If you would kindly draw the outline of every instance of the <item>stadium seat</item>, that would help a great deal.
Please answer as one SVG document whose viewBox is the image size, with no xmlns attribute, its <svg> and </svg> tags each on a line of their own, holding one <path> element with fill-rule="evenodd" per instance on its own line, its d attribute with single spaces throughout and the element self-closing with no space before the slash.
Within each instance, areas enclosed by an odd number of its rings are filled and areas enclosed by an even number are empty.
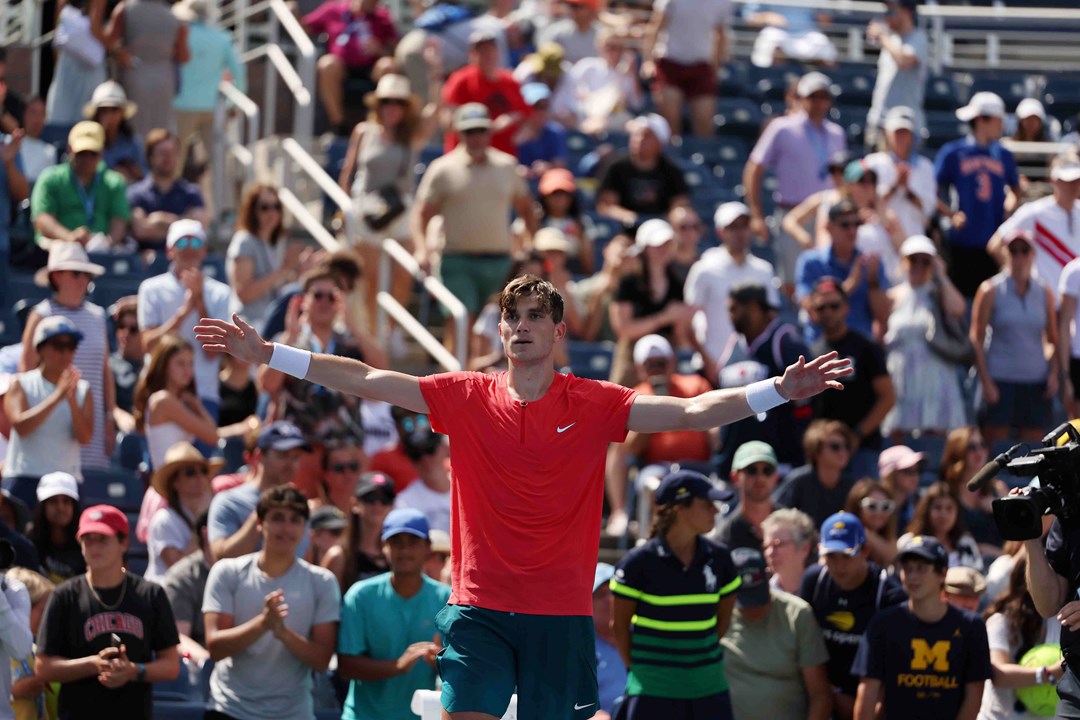
<svg viewBox="0 0 1080 720">
<path fill-rule="evenodd" d="M 589 379 L 606 380 L 610 377 L 610 373 L 613 360 L 614 345 L 610 343 L 599 343 L 572 341 L 567 344 L 571 371 L 575 376 Z"/>
<path fill-rule="evenodd" d="M 1020 101 L 1029 96 L 1028 80 L 1027 76 L 1019 75 L 986 75 L 984 76 L 975 76 L 972 80 L 970 87 L 971 94 L 978 92 L 993 92 L 1000 96 L 1004 101 L 1009 112 L 1015 111 L 1016 107 Z"/>
<path fill-rule="evenodd" d="M 949 141 L 965 136 L 969 131 L 969 125 L 958 119 L 951 113 L 939 111 L 935 113 L 927 113 L 926 126 L 922 132 L 927 150 L 935 151 Z"/>
<path fill-rule="evenodd" d="M 720 67 L 718 75 L 717 92 L 720 97 L 732 97 L 744 95 L 746 89 L 745 85 L 746 83 L 745 64 L 736 62 L 732 62 Z"/>
<path fill-rule="evenodd" d="M 244 438 L 241 436 L 234 436 L 219 440 L 218 446 L 222 453 L 222 456 L 225 462 L 221 472 L 226 474 L 237 472 L 245 463 L 244 456 Z"/>
<path fill-rule="evenodd" d="M 834 89 L 838 91 L 837 100 L 845 105 L 855 105 L 869 107 L 875 82 L 875 72 L 872 68 L 857 66 L 842 66 L 829 69 L 826 73 L 834 83 Z"/>
<path fill-rule="evenodd" d="M 144 435 L 137 433 L 123 434 L 117 443 L 113 458 L 114 463 L 124 470 L 135 472 L 140 472 L 149 462 L 148 446 Z"/>
<path fill-rule="evenodd" d="M 867 116 L 867 108 L 862 106 L 855 106 L 854 105 L 835 105 L 830 111 L 830 118 L 843 128 L 846 135 L 849 148 L 857 148 L 862 146 Z"/>
<path fill-rule="evenodd" d="M 747 95 L 761 101 L 769 100 L 782 102 L 789 84 L 798 80 L 806 72 L 801 65 L 791 63 L 765 68 L 759 68 L 755 66 L 747 66 Z"/>
<path fill-rule="evenodd" d="M 105 268 L 106 276 L 119 277 L 134 275 L 141 279 L 149 276 L 149 271 L 146 265 L 137 253 L 96 253 L 88 253 L 90 262 L 98 264 Z"/>
<path fill-rule="evenodd" d="M 140 275 L 116 276 L 107 275 L 94 280 L 91 291 L 88 296 L 91 301 L 105 308 L 110 306 L 122 297 L 137 295 L 139 286 L 144 278 Z"/>
<path fill-rule="evenodd" d="M 134 472 L 124 469 L 83 469 L 83 481 L 80 487 L 81 502 L 84 506 L 92 504 L 109 504 L 126 511 L 137 511 L 141 504 L 144 488 L 141 480 Z"/>
<path fill-rule="evenodd" d="M 962 105 L 960 89 L 958 84 L 952 76 L 930 76 L 926 84 L 924 102 L 924 109 L 928 111 L 933 110 L 952 111 Z"/>
<path fill-rule="evenodd" d="M 714 117 L 714 123 L 718 136 L 725 138 L 733 136 L 746 139 L 751 142 L 755 140 L 765 120 L 765 116 L 759 103 L 745 97 L 721 97 L 717 103 L 717 111 Z"/>
<path fill-rule="evenodd" d="M 1063 121 L 1073 120 L 1080 111 L 1080 79 L 1075 76 L 1049 76 L 1045 84 L 1043 102 L 1048 113 Z"/>
</svg>

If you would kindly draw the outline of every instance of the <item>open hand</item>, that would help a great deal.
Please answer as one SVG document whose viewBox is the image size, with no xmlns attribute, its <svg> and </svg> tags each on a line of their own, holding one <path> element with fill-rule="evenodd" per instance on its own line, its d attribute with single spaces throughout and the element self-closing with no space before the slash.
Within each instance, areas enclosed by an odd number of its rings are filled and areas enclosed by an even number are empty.
<svg viewBox="0 0 1080 720">
<path fill-rule="evenodd" d="M 14 161 L 20 150 L 21 145 L 25 132 L 23 129 L 19 128 L 12 131 L 9 142 L 0 144 L 0 161 L 6 164 Z"/>
<path fill-rule="evenodd" d="M 797 362 L 787 367 L 777 386 L 780 393 L 786 400 L 799 400 L 812 397 L 828 389 L 843 390 L 843 385 L 839 379 L 854 373 L 850 358 L 839 358 L 836 350 L 806 362 L 805 356 L 800 356 Z"/>
<path fill-rule="evenodd" d="M 224 352 L 244 362 L 256 364 L 265 364 L 269 362 L 273 351 L 272 345 L 261 338 L 256 330 L 234 313 L 231 322 L 212 318 L 202 318 L 199 325 L 195 326 L 196 340 L 201 343 L 204 351 L 211 352 Z"/>
</svg>

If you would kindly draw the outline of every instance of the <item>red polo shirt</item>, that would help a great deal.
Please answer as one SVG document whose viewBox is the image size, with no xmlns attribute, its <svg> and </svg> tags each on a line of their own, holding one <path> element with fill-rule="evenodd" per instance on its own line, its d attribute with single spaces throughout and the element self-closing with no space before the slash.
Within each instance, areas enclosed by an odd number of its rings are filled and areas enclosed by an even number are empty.
<svg viewBox="0 0 1080 720">
<path fill-rule="evenodd" d="M 621 386 L 558 374 L 542 399 L 524 404 L 512 399 L 507 386 L 507 374 L 460 373 L 439 374 L 419 379 L 434 430 L 450 436 L 453 471 L 451 532 L 453 589 L 449 604 L 470 605 L 492 610 L 545 615 L 590 615 L 604 488 L 604 468 L 608 443 L 624 441 L 629 411 L 637 393 Z"/>
</svg>

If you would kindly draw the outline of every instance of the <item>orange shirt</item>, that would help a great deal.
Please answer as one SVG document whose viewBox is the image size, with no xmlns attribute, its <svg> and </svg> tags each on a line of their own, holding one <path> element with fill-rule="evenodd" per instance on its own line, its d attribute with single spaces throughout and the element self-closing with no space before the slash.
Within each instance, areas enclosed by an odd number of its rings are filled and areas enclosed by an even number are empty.
<svg viewBox="0 0 1080 720">
<path fill-rule="evenodd" d="M 650 464 L 663 462 L 692 461 L 708 462 L 712 454 L 708 433 L 704 431 L 682 430 L 656 433 L 648 436 L 648 441 L 643 457 L 645 463 Z M 690 398 L 713 389 L 706 379 L 697 375 L 684 375 L 674 374 L 670 377 L 667 395 L 678 398 Z M 642 395 L 655 395 L 652 385 L 646 381 L 635 387 L 636 392 Z"/>
<path fill-rule="evenodd" d="M 393 481 L 395 493 L 399 493 L 403 490 L 417 478 L 419 473 L 415 465 L 405 452 L 400 442 L 392 447 L 374 454 L 370 461 L 370 472 L 380 472 L 386 475 Z"/>
<path fill-rule="evenodd" d="M 608 443 L 624 441 L 629 410 L 637 394 L 628 388 L 557 373 L 543 399 L 523 404 L 510 398 L 506 373 L 488 374 L 459 372 L 420 378 L 433 429 L 449 436 L 453 469 L 451 539 L 453 563 L 451 604 L 470 605 L 498 611 L 548 615 L 590 615 L 604 488 L 604 465 Z"/>
</svg>

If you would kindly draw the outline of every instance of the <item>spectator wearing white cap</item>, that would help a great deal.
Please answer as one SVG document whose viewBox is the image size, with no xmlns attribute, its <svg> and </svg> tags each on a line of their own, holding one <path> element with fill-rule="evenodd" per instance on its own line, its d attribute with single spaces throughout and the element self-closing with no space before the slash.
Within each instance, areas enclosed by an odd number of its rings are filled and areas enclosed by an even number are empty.
<svg viewBox="0 0 1080 720">
<path fill-rule="evenodd" d="M 997 272 L 997 264 L 987 251 L 988 242 L 1009 213 L 1014 209 L 1020 196 L 1019 177 L 1014 155 L 1000 144 L 1006 105 L 1000 96 L 990 92 L 979 92 L 974 94 L 966 105 L 955 112 L 959 120 L 970 123 L 971 135 L 946 143 L 934 159 L 939 194 L 938 211 L 950 220 L 951 228 L 947 235 L 950 277 L 965 297 L 973 297 L 980 283 Z M 956 197 L 956 208 L 940 199 L 950 193 Z"/>
<path fill-rule="evenodd" d="M 41 477 L 36 490 L 37 504 L 34 510 L 29 538 L 34 543 L 41 566 L 41 572 L 51 581 L 58 584 L 85 571 L 86 565 L 76 538 L 77 523 L 80 512 L 78 483 L 75 477 L 66 472 L 51 472 Z"/>
<path fill-rule="evenodd" d="M 557 288 L 564 298 L 564 320 L 567 325 L 568 335 L 573 338 L 582 338 L 585 332 L 585 319 L 573 287 L 573 275 L 568 267 L 568 262 L 578 248 L 562 231 L 554 227 L 545 227 L 538 230 L 534 238 L 533 249 L 543 255 L 544 267 L 543 276 Z"/>
<path fill-rule="evenodd" d="M 734 331 L 726 303 L 731 288 L 740 283 L 748 281 L 758 283 L 776 292 L 775 270 L 770 263 L 750 253 L 750 209 L 742 202 L 730 202 L 719 205 L 714 214 L 714 226 L 719 243 L 717 247 L 709 248 L 690 269 L 684 288 L 685 301 L 698 309 L 693 318 L 693 331 L 706 356 L 705 368 L 713 367 Z"/>
<path fill-rule="evenodd" d="M 1033 233 L 1016 228 L 1003 237 L 1007 255 L 1004 269 L 979 285 L 972 309 L 970 337 L 975 349 L 975 366 L 982 386 L 985 411 L 980 420 L 983 435 L 990 446 L 1011 436 L 1033 443 L 1040 440 L 1050 419 L 1051 401 L 1057 394 L 1060 378 L 1055 297 L 1050 286 L 1033 273 L 1035 242 Z M 1050 357 L 1031 349 L 1043 347 L 1043 342 L 1051 347 Z"/>
<path fill-rule="evenodd" d="M 808 6 L 792 5 L 776 5 L 758 2 L 751 2 L 742 5 L 743 17 L 749 26 L 762 28 L 755 40 L 751 55 L 751 62 L 758 67 L 769 67 L 786 60 L 791 60 L 828 65 L 836 64 L 837 50 L 834 44 L 819 28 L 832 21 L 829 14 Z"/>
<path fill-rule="evenodd" d="M 62 316 L 51 316 L 36 322 L 32 343 L 38 360 L 36 368 L 17 375 L 4 398 L 5 412 L 12 425 L 9 445 L 3 468 L 3 487 L 31 508 L 37 504 L 36 489 L 40 478 L 49 472 L 62 471 L 81 478 L 80 446 L 89 444 L 94 430 L 93 400 L 89 384 L 74 365 L 74 354 L 84 335 L 69 319 Z"/>
<path fill-rule="evenodd" d="M 1024 204 L 996 230 L 987 247 L 991 253 L 1001 259 L 1005 251 L 1004 238 L 1015 230 L 1023 230 L 1032 234 L 1035 242 L 1035 275 L 1060 293 L 1064 267 L 1080 255 L 1080 156 L 1071 151 L 1053 158 L 1050 169 L 1052 194 Z"/>
<path fill-rule="evenodd" d="M 732 0 L 662 0 L 653 6 L 652 16 L 645 34 L 643 75 L 653 78 L 652 93 L 659 111 L 670 124 L 676 135 L 683 135 L 682 120 L 684 105 L 689 104 L 692 134 L 699 137 L 712 136 L 715 132 L 712 121 L 715 111 L 719 68 L 729 57 L 726 27 L 731 22 Z"/>
<path fill-rule="evenodd" d="M 613 536 L 621 536 L 625 530 L 628 518 L 626 511 L 628 464 L 633 456 L 638 458 L 640 466 L 636 481 L 637 497 L 650 496 L 660 479 L 670 471 L 672 465 L 707 464 L 717 447 L 718 433 L 714 431 L 699 431 L 687 430 L 645 434 L 630 432 L 623 443 L 610 445 L 607 463 L 607 486 L 609 505 L 612 509 L 606 530 Z M 678 374 L 675 353 L 667 338 L 651 333 L 637 340 L 633 348 L 634 367 L 638 382 L 634 389 L 638 394 L 690 398 L 712 389 L 708 381 L 699 375 Z M 647 516 L 638 519 L 648 520 Z"/>
<path fill-rule="evenodd" d="M 93 399 L 93 436 L 81 451 L 81 468 L 107 468 L 115 439 L 114 409 L 115 405 L 115 386 L 109 361 L 109 351 L 105 310 L 87 299 L 91 280 L 105 273 L 104 267 L 90 261 L 81 243 L 53 242 L 46 267 L 40 268 L 34 276 L 35 284 L 50 287 L 53 291 L 50 296 L 33 306 L 28 316 L 22 338 L 22 355 L 18 369 L 24 372 L 39 366 L 37 327 L 44 319 L 59 316 L 64 318 L 81 333 L 72 364 L 89 383 Z M 48 467 L 49 470 L 68 469 L 64 467 Z"/>
<path fill-rule="evenodd" d="M 675 206 L 688 203 L 690 190 L 680 168 L 664 154 L 671 137 L 671 128 L 663 117 L 655 113 L 637 117 L 626 125 L 629 136 L 628 150 L 613 160 L 600 180 L 596 204 L 597 212 L 619 221 L 628 227 L 633 226 L 638 220 L 639 215 L 664 216 Z"/>
<path fill-rule="evenodd" d="M 146 352 L 152 351 L 162 336 L 176 333 L 197 348 L 193 328 L 200 317 L 228 317 L 230 288 L 222 282 L 206 275 L 201 268 L 209 250 L 204 226 L 196 219 L 182 219 L 170 224 L 166 240 L 166 250 L 170 263 L 169 271 L 142 281 L 138 291 L 138 322 Z M 220 402 L 219 383 L 220 355 L 196 349 L 194 358 L 195 385 L 199 398 L 213 418 L 217 419 Z"/>
<path fill-rule="evenodd" d="M 828 77 L 819 72 L 812 72 L 803 76 L 796 85 L 800 111 L 772 120 L 759 138 L 745 166 L 743 175 L 747 204 L 751 211 L 751 233 L 762 239 L 770 238 L 761 196 L 764 174 L 769 169 L 776 174 L 777 188 L 774 197 L 776 208 L 774 219 L 777 235 L 774 245 L 778 260 L 778 269 L 786 293 L 790 296 L 794 290 L 796 260 L 802 248 L 796 240 L 781 229 L 784 215 L 816 192 L 835 186 L 829 167 L 834 157 L 848 149 L 844 129 L 827 118 L 833 99 L 832 83 Z"/>
<path fill-rule="evenodd" d="M 916 147 L 921 127 L 916 112 L 911 108 L 904 106 L 895 106 L 886 113 L 882 122 L 884 149 L 864 158 L 865 165 L 874 171 L 877 177 L 877 191 L 896 216 L 906 237 L 924 234 L 928 223 L 936 212 L 937 182 L 932 161 L 916 152 Z"/>
<path fill-rule="evenodd" d="M 129 186 L 127 195 L 132 214 L 131 220 L 132 234 L 143 249 L 164 250 L 170 226 L 179 219 L 187 218 L 196 220 L 205 226 L 207 222 L 205 203 L 198 187 L 177 175 L 180 156 L 180 142 L 175 134 L 162 128 L 156 128 L 147 133 L 145 140 L 146 156 L 150 171 L 147 176 Z"/>
<path fill-rule="evenodd" d="M 917 430 L 942 434 L 965 423 L 966 409 L 957 375 L 956 359 L 946 359 L 931 349 L 927 336 L 933 317 L 961 319 L 966 311 L 964 299 L 949 278 L 933 241 L 922 235 L 909 237 L 899 248 L 904 281 L 887 291 L 890 309 L 884 339 L 887 367 L 896 393 L 896 403 L 883 422 L 881 431 L 898 441 L 907 433 Z"/>
<path fill-rule="evenodd" d="M 867 119 L 867 145 L 872 147 L 886 115 L 892 108 L 903 106 L 914 110 L 916 125 L 922 126 L 922 112 L 926 81 L 929 71 L 929 41 L 925 32 L 918 27 L 916 15 L 918 0 L 887 0 L 884 21 L 871 20 L 866 31 L 867 40 L 880 45 L 876 77 L 871 106 Z"/>
<path fill-rule="evenodd" d="M 441 92 L 446 111 L 444 115 L 446 124 L 445 150 L 453 150 L 461 141 L 460 133 L 464 131 L 458 127 L 456 110 L 469 104 L 478 103 L 485 107 L 489 115 L 492 147 L 516 157 L 516 148 L 513 137 L 517 126 L 530 113 L 529 108 L 521 94 L 521 87 L 510 71 L 500 68 L 500 56 L 496 33 L 480 28 L 469 37 L 469 64 L 450 74 Z"/>
<path fill-rule="evenodd" d="M 515 158 L 493 146 L 494 123 L 487 108 L 482 103 L 468 102 L 454 110 L 454 126 L 463 141 L 450 152 L 432 161 L 420 182 L 412 212 L 412 232 L 418 262 L 427 269 L 438 265 L 441 278 L 451 292 L 463 302 L 470 316 L 469 327 L 485 302 L 501 288 L 511 264 L 511 255 L 515 241 L 510 230 L 510 213 L 512 209 L 525 221 L 525 238 L 531 238 L 537 228 L 534 203 Z M 429 226 L 436 215 L 442 216 L 442 238 L 429 238 Z M 454 338 L 453 328 L 448 326 L 447 337 Z"/>
<path fill-rule="evenodd" d="M 678 346 L 685 346 L 688 341 L 694 308 L 685 303 L 683 293 L 684 279 L 672 265 L 674 230 L 665 220 L 651 219 L 643 223 L 637 232 L 631 252 L 638 255 L 641 260 L 640 271 L 623 276 L 609 306 L 611 325 L 618 339 L 618 345 L 612 369 L 612 381 L 627 385 L 633 383 L 633 373 L 629 364 L 633 343 L 647 334 L 659 334 Z"/>
<path fill-rule="evenodd" d="M 1015 128 L 1011 135 L 1012 140 L 1023 142 L 1048 142 L 1057 141 L 1061 133 L 1060 122 L 1055 118 L 1047 116 L 1042 102 L 1035 98 L 1025 98 L 1018 103 L 1015 113 Z"/>
</svg>

